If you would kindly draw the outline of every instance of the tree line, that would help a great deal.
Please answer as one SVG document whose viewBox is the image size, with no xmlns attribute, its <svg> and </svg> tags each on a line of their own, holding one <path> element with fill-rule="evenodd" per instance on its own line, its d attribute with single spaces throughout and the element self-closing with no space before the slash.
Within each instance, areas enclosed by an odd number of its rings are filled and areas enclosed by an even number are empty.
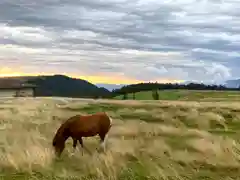
<svg viewBox="0 0 240 180">
<path fill-rule="evenodd" d="M 164 84 L 160 83 L 154 83 L 148 82 L 150 83 L 140 83 L 136 84 L 126 85 L 118 89 L 116 89 L 112 90 L 112 96 L 114 96 L 123 95 L 123 99 L 127 99 L 127 95 L 131 93 L 132 95 L 133 93 L 133 99 L 135 99 L 135 93 L 143 91 L 152 91 L 153 100 L 154 99 L 158 99 L 158 90 L 170 90 L 174 89 L 191 90 L 216 90 L 227 91 L 231 90 L 232 91 L 239 91 L 240 89 L 240 88 L 229 88 L 223 85 L 208 85 L 201 83 L 195 83 L 183 84 L 173 83 L 175 84 L 169 83 Z"/>
</svg>

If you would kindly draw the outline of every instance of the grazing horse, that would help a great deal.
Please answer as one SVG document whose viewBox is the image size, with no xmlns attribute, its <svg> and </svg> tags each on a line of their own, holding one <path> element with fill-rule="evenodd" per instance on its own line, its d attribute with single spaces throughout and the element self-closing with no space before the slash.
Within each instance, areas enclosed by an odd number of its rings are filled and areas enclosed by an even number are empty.
<svg viewBox="0 0 240 180">
<path fill-rule="evenodd" d="M 105 150 L 106 141 L 107 135 L 112 125 L 112 120 L 107 114 L 103 112 L 93 114 L 89 115 L 76 115 L 69 118 L 62 124 L 61 125 L 57 131 L 53 139 L 52 144 L 55 150 L 55 153 L 59 158 L 62 153 L 65 147 L 65 142 L 70 136 L 73 140 L 73 147 L 75 151 L 77 144 L 78 140 L 81 145 L 83 151 L 83 147 L 84 149 L 82 137 L 89 137 L 97 135 L 101 136 L 100 137 L 100 143 L 101 147 Z"/>
</svg>

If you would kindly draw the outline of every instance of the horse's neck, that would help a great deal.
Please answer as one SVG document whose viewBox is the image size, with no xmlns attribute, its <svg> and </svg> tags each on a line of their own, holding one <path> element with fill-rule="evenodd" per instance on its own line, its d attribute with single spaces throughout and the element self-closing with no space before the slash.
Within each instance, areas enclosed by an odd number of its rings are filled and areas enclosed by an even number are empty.
<svg viewBox="0 0 240 180">
<path fill-rule="evenodd" d="M 65 127 L 63 126 L 61 126 L 58 130 L 56 136 L 56 138 L 60 140 L 60 139 L 66 141 L 65 139 L 66 139 Z"/>
<path fill-rule="evenodd" d="M 69 134 L 66 128 L 62 128 L 60 131 L 60 135 L 62 139 L 64 142 L 69 138 Z"/>
</svg>

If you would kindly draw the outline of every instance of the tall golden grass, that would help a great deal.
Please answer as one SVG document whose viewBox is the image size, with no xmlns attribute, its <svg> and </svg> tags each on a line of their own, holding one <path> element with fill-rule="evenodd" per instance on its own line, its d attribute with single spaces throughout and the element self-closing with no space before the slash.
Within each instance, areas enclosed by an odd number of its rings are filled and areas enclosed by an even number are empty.
<svg viewBox="0 0 240 180">
<path fill-rule="evenodd" d="M 237 179 L 240 168 L 240 163 L 238 133 L 240 126 L 240 103 L 221 102 L 214 103 L 152 101 L 143 102 L 135 101 L 93 100 L 52 98 L 19 98 L 1 100 L 0 111 L 0 169 L 2 169 L 2 179 L 8 179 L 13 177 L 21 179 L 98 179 L 106 180 L 131 179 L 220 179 Z M 109 133 L 106 153 L 100 153 L 95 150 L 99 145 L 99 137 L 84 138 L 85 145 L 91 150 L 91 154 L 85 152 L 82 156 L 79 148 L 72 157 L 72 139 L 68 140 L 63 155 L 60 159 L 55 159 L 51 143 L 54 134 L 62 121 L 75 114 L 83 114 L 103 110 L 113 117 L 113 126 Z"/>
</svg>

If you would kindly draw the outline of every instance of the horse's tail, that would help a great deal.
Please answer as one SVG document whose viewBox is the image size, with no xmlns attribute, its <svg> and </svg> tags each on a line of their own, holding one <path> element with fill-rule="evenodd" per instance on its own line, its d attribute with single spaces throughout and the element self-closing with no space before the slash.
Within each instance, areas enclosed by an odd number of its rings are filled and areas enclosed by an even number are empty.
<svg viewBox="0 0 240 180">
<path fill-rule="evenodd" d="M 110 123 L 109 127 L 110 126 L 111 128 L 113 124 L 113 120 L 111 116 L 106 112 L 104 112 L 109 119 Z"/>
</svg>

